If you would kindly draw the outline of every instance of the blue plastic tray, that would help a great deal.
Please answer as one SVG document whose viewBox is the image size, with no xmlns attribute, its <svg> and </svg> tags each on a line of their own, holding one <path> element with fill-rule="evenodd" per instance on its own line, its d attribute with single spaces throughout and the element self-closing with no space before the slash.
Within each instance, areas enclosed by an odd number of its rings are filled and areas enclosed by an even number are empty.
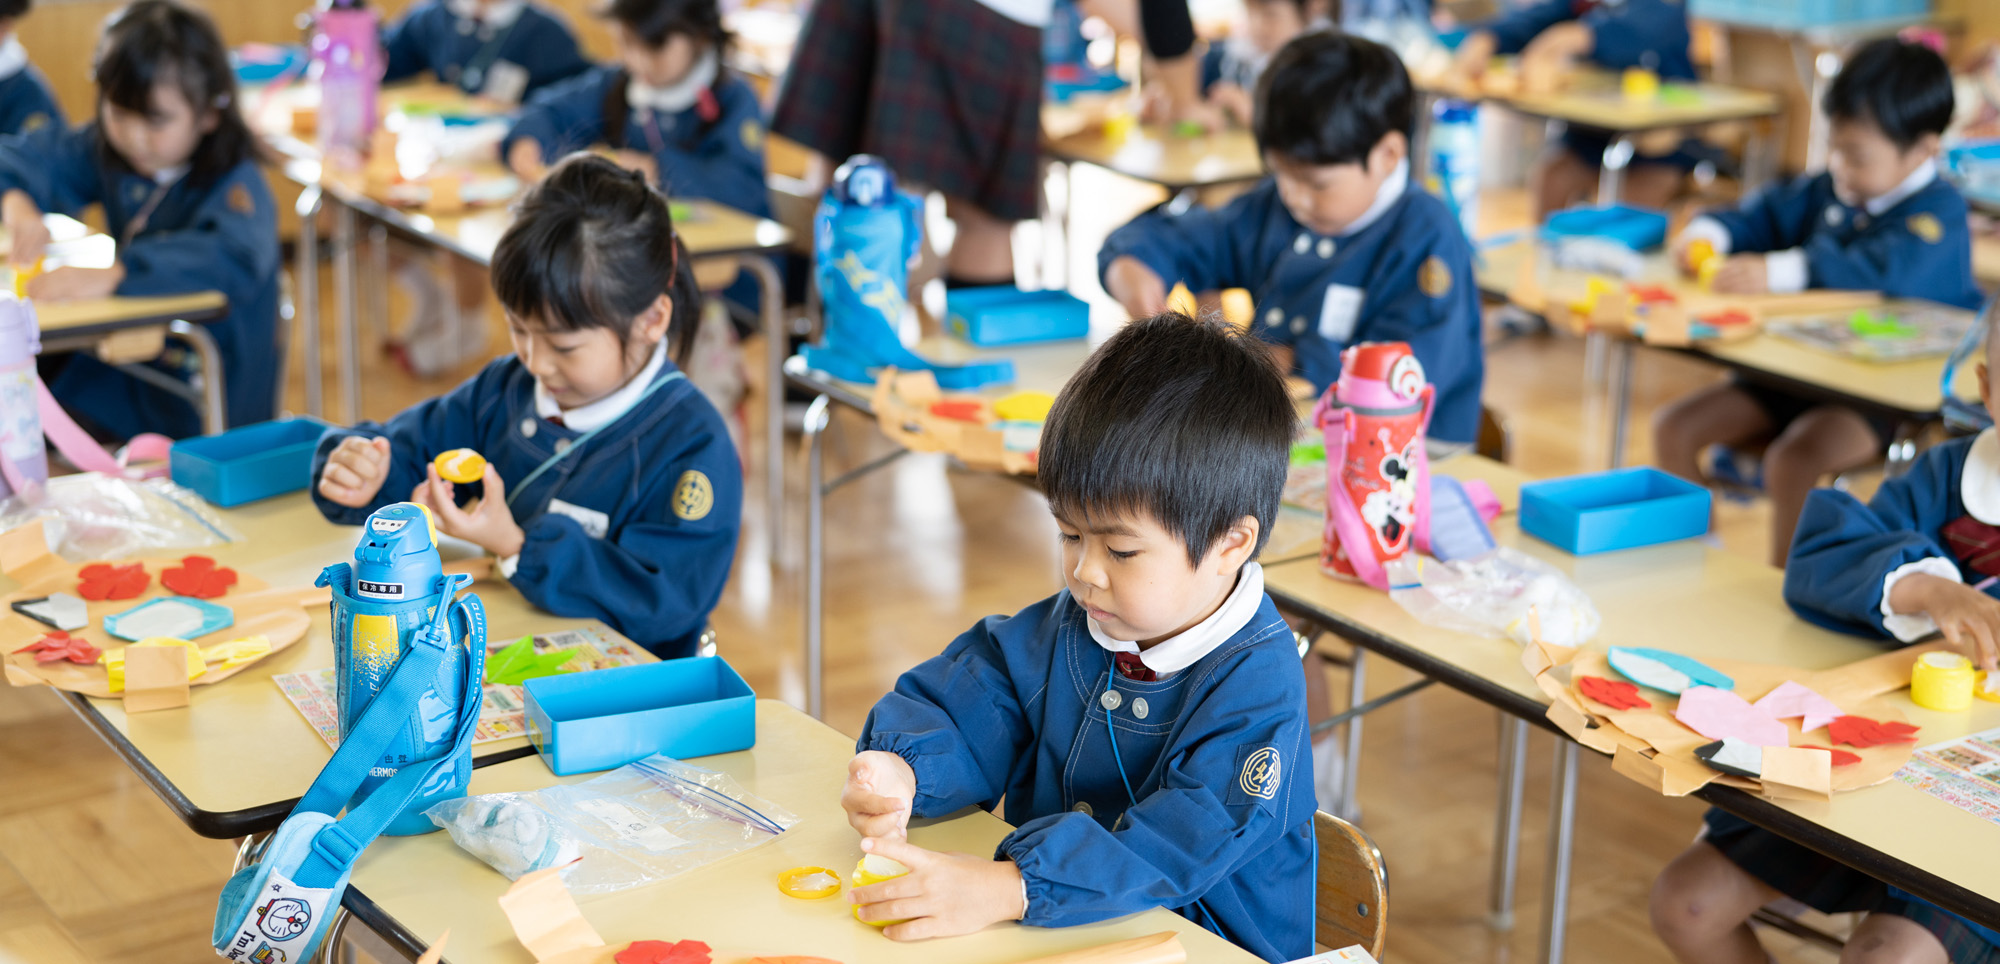
<svg viewBox="0 0 2000 964">
<path fill-rule="evenodd" d="M 1521 487 L 1520 526 L 1526 532 L 1579 556 L 1651 545 L 1700 536 L 1709 530 L 1710 494 L 1707 489 L 1650 467 L 1636 467 L 1529 483 Z"/>
<path fill-rule="evenodd" d="M 562 775 L 610 769 L 657 753 L 680 759 L 748 749 L 755 744 L 755 695 L 743 678 L 720 657 L 694 657 L 649 664 L 535 678 L 525 682 L 525 717 L 529 739 L 554 774 Z"/>
<path fill-rule="evenodd" d="M 1010 285 L 955 290 L 947 296 L 947 324 L 954 335 L 976 345 L 997 346 L 1086 337 L 1089 330 L 1089 308 L 1084 302 L 1061 290 L 1023 291 Z"/>
<path fill-rule="evenodd" d="M 328 424 L 315 419 L 302 417 L 252 424 L 216 435 L 179 440 L 170 448 L 169 467 L 173 481 L 193 491 L 216 506 L 228 507 L 303 489 L 310 484 L 313 453 Z"/>
<path fill-rule="evenodd" d="M 1662 212 L 1622 205 L 1606 207 L 1579 207 L 1562 210 L 1550 216 L 1539 232 L 1543 239 L 1552 241 L 1570 238 L 1591 237 L 1613 240 L 1635 251 L 1644 251 L 1659 247 L 1664 243 L 1668 224 L 1668 217 Z"/>
</svg>

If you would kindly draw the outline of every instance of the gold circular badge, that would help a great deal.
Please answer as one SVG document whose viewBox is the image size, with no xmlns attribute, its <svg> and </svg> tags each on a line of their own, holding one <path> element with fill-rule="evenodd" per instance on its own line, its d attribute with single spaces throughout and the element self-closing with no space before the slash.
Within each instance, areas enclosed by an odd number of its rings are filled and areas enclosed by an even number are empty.
<svg viewBox="0 0 2000 964">
<path fill-rule="evenodd" d="M 673 496 L 673 510 L 678 517 L 686 521 L 697 521 L 707 516 L 712 509 L 714 497 L 711 482 L 705 474 L 697 470 L 688 470 L 679 477 Z"/>
<path fill-rule="evenodd" d="M 764 128 L 759 120 L 753 118 L 744 120 L 740 126 L 739 132 L 741 140 L 745 148 L 753 152 L 761 149 L 764 138 Z"/>
<path fill-rule="evenodd" d="M 1452 287 L 1452 275 L 1450 269 L 1440 257 L 1431 256 L 1421 265 L 1418 275 L 1418 283 L 1420 290 L 1430 297 L 1437 298 L 1449 293 Z"/>
<path fill-rule="evenodd" d="M 1941 240 L 1943 232 L 1942 224 L 1935 216 L 1928 213 L 1922 213 L 1911 216 L 1907 221 L 1907 225 L 1911 232 L 1915 234 L 1927 243 L 1935 244 Z"/>
</svg>

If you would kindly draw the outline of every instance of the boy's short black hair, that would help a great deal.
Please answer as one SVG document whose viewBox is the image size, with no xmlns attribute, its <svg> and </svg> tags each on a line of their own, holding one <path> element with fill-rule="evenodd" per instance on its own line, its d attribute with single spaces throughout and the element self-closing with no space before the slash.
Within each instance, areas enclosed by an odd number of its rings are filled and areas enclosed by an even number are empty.
<svg viewBox="0 0 2000 964">
<path fill-rule="evenodd" d="M 1257 552 L 1269 537 L 1278 511 L 1298 418 L 1267 346 L 1218 319 L 1197 320 L 1170 312 L 1129 324 L 1098 348 L 1059 394 L 1042 432 L 1038 458 L 1038 479 L 1055 515 L 1068 521 L 1103 514 L 1142 512 L 1186 544 L 1190 566 L 1197 566 L 1215 542 L 1244 516 L 1254 516 L 1260 524 Z"/>
<path fill-rule="evenodd" d="M 1364 163 L 1371 150 L 1390 132 L 1401 132 L 1407 140 L 1413 132 L 1415 97 L 1409 76 L 1399 57 L 1390 49 L 1367 39 L 1335 31 L 1308 31 L 1286 44 L 1274 56 L 1258 83 L 1253 130 L 1259 150 L 1305 164 L 1326 165 Z"/>
<path fill-rule="evenodd" d="M 1831 119 L 1872 122 L 1898 149 L 1906 150 L 1927 134 L 1943 134 L 1954 111 L 1954 94 L 1949 67 L 1941 56 L 1925 45 L 1889 38 L 1867 42 L 1852 53 L 1823 96 L 1822 109 Z"/>
<path fill-rule="evenodd" d="M 16 20 L 27 15 L 33 6 L 33 0 L 0 0 L 0 21 Z"/>
</svg>

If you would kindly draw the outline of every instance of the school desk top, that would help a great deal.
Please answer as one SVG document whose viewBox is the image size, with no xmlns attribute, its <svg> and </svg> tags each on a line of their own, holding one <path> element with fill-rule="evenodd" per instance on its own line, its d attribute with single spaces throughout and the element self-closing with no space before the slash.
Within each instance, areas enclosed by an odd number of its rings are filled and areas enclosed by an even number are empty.
<svg viewBox="0 0 2000 964">
<path fill-rule="evenodd" d="M 202 291 L 185 295 L 154 297 L 115 297 L 68 301 L 40 301 L 35 304 L 38 326 L 48 340 L 75 341 L 127 329 L 163 324 L 177 320 L 198 322 L 219 319 L 228 313 L 227 298 L 218 291 Z M 58 214 L 47 217 L 53 247 L 66 264 L 85 267 L 108 267 L 115 258 L 115 242 L 106 235 L 92 234 L 83 224 Z M 0 257 L 0 287 L 12 290 L 13 271 Z M 0 235 L 0 254 L 8 250 L 4 235 Z"/>
<path fill-rule="evenodd" d="M 1047 141 L 1043 152 L 1060 161 L 1092 164 L 1132 178 L 1157 184 L 1171 191 L 1261 180 L 1266 173 L 1252 134 L 1244 128 L 1227 127 L 1205 135 L 1183 137 L 1171 133 L 1165 125 L 1138 125 L 1121 139 L 1107 138 L 1101 125 L 1092 124 L 1079 131 Z"/>
<path fill-rule="evenodd" d="M 1879 653 L 1884 644 L 1814 628 L 1790 612 L 1781 598 L 1783 571 L 1691 541 L 1578 558 L 1521 532 L 1517 526 L 1518 487 L 1530 478 L 1499 463 L 1468 455 L 1434 464 L 1434 472 L 1489 481 L 1508 512 L 1492 527 L 1499 542 L 1556 566 L 1588 594 L 1603 620 L 1593 644 L 1656 647 L 1697 657 L 1717 657 L 1821 671 Z M 2000 828 L 1895 780 L 1835 797 L 1832 802 L 1772 801 L 1730 788 L 1711 785 L 1698 796 L 1889 882 L 1989 924 L 2000 923 L 2000 865 L 1991 856 L 2000 845 Z M 1548 701 L 1521 666 L 1518 644 L 1425 626 L 1378 590 L 1324 576 L 1313 559 L 1266 567 L 1266 588 L 1281 606 L 1306 613 L 1341 636 L 1441 682 L 1551 729 L 1543 716 Z M 1979 701 L 1966 713 L 1939 713 L 1917 708 L 1903 691 L 1889 695 L 1917 726 L 1919 747 L 2000 726 L 2000 704 Z"/>
<path fill-rule="evenodd" d="M 1760 118 L 1778 114 L 1782 106 L 1777 97 L 1764 91 L 1702 82 L 1666 81 L 1674 93 L 1665 97 L 1635 102 L 1624 99 L 1618 74 L 1596 69 L 1575 70 L 1560 90 L 1543 94 L 1481 95 L 1475 99 L 1503 105 L 1518 113 L 1615 133 L 1632 134 L 1667 128 Z M 1431 82 L 1419 82 L 1419 88 L 1432 95 L 1457 97 L 1461 95 Z"/>
<path fill-rule="evenodd" d="M 1806 396 L 1865 409 L 1892 419 L 1922 421 L 1935 417 L 1942 403 L 1941 382 L 1943 357 L 1884 363 L 1871 362 L 1812 348 L 1781 337 L 1759 334 L 1736 342 L 1699 344 L 1683 351 L 1780 384 Z M 1541 314 L 1549 304 L 1573 298 L 1583 292 L 1587 273 L 1567 270 L 1545 270 L 1531 286 L 1525 276 L 1535 271 L 1536 245 L 1532 240 L 1519 240 L 1480 251 L 1475 271 L 1483 293 L 1511 302 L 1531 313 Z M 1672 268 L 1666 253 L 1650 254 L 1637 283 L 1662 285 L 1672 292 L 1693 284 Z M 1962 393 L 1977 392 L 1973 358 L 1960 370 L 1956 383 Z"/>
<path fill-rule="evenodd" d="M 121 700 L 100 700 L 63 692 L 81 717 L 190 828 L 206 837 L 229 838 L 275 828 L 332 754 L 321 738 L 270 679 L 274 675 L 325 668 L 333 664 L 330 617 L 325 607 L 311 607 L 312 627 L 301 643 L 282 649 L 224 682 L 190 688 L 191 707 L 126 716 Z M 328 524 L 303 492 L 218 511 L 247 541 L 194 550 L 278 586 L 310 586 L 323 567 L 351 559 L 359 529 Z M 473 586 L 488 614 L 490 639 L 598 625 L 591 620 L 563 619 L 536 610 L 504 581 L 482 580 Z M 532 752 L 523 737 L 475 746 L 475 762 L 511 758 Z M 13 589 L 13 582 L 0 575 L 1 591 Z"/>
<path fill-rule="evenodd" d="M 611 944 L 643 939 L 704 941 L 720 962 L 762 955 L 810 955 L 871 964 L 948 961 L 958 964 L 1004 964 L 1170 930 L 1178 932 L 1191 961 L 1250 964 L 1258 959 L 1169 911 L 1157 909 L 1095 925 L 1052 930 L 1003 923 L 973 935 L 916 943 L 897 943 L 852 918 L 845 891 L 861 852 L 838 802 L 854 740 L 778 701 L 760 700 L 757 705 L 757 744 L 749 751 L 693 759 L 691 763 L 728 773 L 748 791 L 790 809 L 801 821 L 779 838 L 669 881 L 607 895 L 577 897 L 585 919 Z M 531 964 L 533 959 L 516 940 L 496 901 L 510 882 L 439 834 L 380 839 L 359 858 L 344 905 L 362 922 L 413 957 L 447 928 L 452 931 L 443 956 L 456 964 Z M 911 842 L 931 849 L 989 855 L 1011 828 L 989 813 L 971 808 L 949 818 L 915 821 L 910 832 Z M 555 778 L 536 757 L 476 770 L 471 793 L 522 791 L 589 779 L 597 774 Z M 779 872 L 806 864 L 838 869 L 844 885 L 842 894 L 811 902 L 785 897 L 775 887 Z"/>
</svg>

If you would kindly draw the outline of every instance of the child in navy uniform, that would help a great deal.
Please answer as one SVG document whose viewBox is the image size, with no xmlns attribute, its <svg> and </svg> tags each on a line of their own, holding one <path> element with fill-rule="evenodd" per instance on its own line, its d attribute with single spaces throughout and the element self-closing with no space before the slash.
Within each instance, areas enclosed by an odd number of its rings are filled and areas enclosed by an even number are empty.
<svg viewBox="0 0 2000 964">
<path fill-rule="evenodd" d="M 377 507 L 406 499 L 430 506 L 440 532 L 478 544 L 498 558 L 497 568 L 531 603 L 558 615 L 598 618 L 665 659 L 690 655 L 729 574 L 738 535 L 742 484 L 738 459 L 721 417 L 675 365 L 692 343 L 700 297 L 665 200 L 638 175 L 592 155 L 576 155 L 559 164 L 518 203 L 517 218 L 497 245 L 492 272 L 516 353 L 499 359 L 447 395 L 416 405 L 388 422 L 327 431 L 314 461 L 315 501 L 330 521 L 356 525 Z M 462 509 L 432 463 L 440 453 L 470 447 L 487 458 L 481 498 Z"/>
<path fill-rule="evenodd" d="M 28 53 L 16 34 L 17 29 L 32 7 L 32 0 L 0 0 L 0 136 L 28 133 L 46 126 L 65 127 L 66 121 L 45 77 L 30 63 Z"/>
<path fill-rule="evenodd" d="M 1061 534 L 1064 590 L 1010 617 L 990 616 L 900 679 L 865 722 L 841 801 L 867 852 L 905 863 L 910 875 L 851 891 L 863 921 L 897 920 L 886 936 L 908 940 L 967 933 L 1003 919 L 1050 927 L 1091 923 L 1155 907 L 1168 907 L 1269 961 L 1292 960 L 1313 951 L 1315 847 L 1304 682 L 1292 634 L 1265 592 L 1257 556 L 1276 518 L 1296 417 L 1268 349 L 1221 322 L 1168 314 L 1132 323 L 1105 343 L 1064 388 L 1048 418 L 1039 452 L 1039 477 Z M 908 819 L 1002 803 L 1016 828 L 989 857 L 927 852 L 904 839 Z"/>
<path fill-rule="evenodd" d="M 1211 42 L 1201 61 L 1201 94 L 1236 124 L 1249 125 L 1254 114 L 1254 93 L 1263 72 L 1275 52 L 1301 33 L 1330 26 L 1320 0 L 1251 0 L 1244 4 L 1244 30 L 1223 40 Z"/>
<path fill-rule="evenodd" d="M 1280 347 L 1280 360 L 1322 392 L 1338 378 L 1341 350 L 1362 340 L 1409 342 L 1438 393 L 1429 437 L 1444 443 L 1470 444 L 1478 431 L 1483 366 L 1479 306 L 1468 241 L 1445 204 L 1410 181 L 1408 153 L 1415 100 L 1408 75 L 1395 53 L 1367 39 L 1332 32 L 1303 34 L 1280 51 L 1261 80 L 1253 134 L 1274 176 L 1220 210 L 1151 211 L 1112 233 L 1098 255 L 1103 285 L 1135 318 L 1161 309 L 1172 282 L 1182 281 L 1194 292 L 1247 287 L 1256 301 L 1255 329 Z"/>
<path fill-rule="evenodd" d="M 93 73 L 99 92 L 96 120 L 70 130 L 54 123 L 0 143 L 0 217 L 12 238 L 11 262 L 30 267 L 43 255 L 49 236 L 42 220 L 44 211 L 79 216 L 91 205 L 101 206 L 108 233 L 118 242 L 116 260 L 110 268 L 58 267 L 30 281 L 28 295 L 46 301 L 124 296 L 165 296 L 217 289 L 229 299 L 229 316 L 203 326 L 220 350 L 227 422 L 233 427 L 272 418 L 276 403 L 279 246 L 275 211 L 251 135 L 240 114 L 226 48 L 206 15 L 167 0 L 138 0 L 112 17 L 100 42 Z M 44 362 L 51 390 L 62 405 L 99 431 L 125 439 L 149 430 L 178 438 L 202 433 L 202 420 L 189 398 L 106 364 L 90 354 L 77 354 Z M 161 379 L 191 380 L 191 362 L 174 354 L 148 364 Z"/>
<path fill-rule="evenodd" d="M 1993 673 L 2000 634 L 2000 599 L 1973 584 L 2000 572 L 2000 433 L 1990 427 L 1974 437 L 1951 440 L 1925 451 L 1905 475 L 1887 480 L 1866 505 L 1842 490 L 1816 488 L 1807 499 L 1785 572 L 1784 599 L 1800 616 L 1818 625 L 1895 644 L 1914 642 L 1941 630 L 1946 640 Z M 1758 908 L 1784 894 L 1824 912 L 1872 912 L 1847 942 L 1842 962 L 2000 963 L 2000 934 L 1899 891 L 1729 814 L 1710 810 L 1704 839 L 1674 861 L 1660 877 L 1653 894 L 1654 926 L 1680 960 L 1705 964 L 1762 963 L 1766 958 L 1745 920 Z M 1979 381 L 1988 410 L 2000 411 L 1993 378 L 2000 373 L 2000 335 L 1989 330 Z"/>
<path fill-rule="evenodd" d="M 526 0 L 424 0 L 385 30 L 383 38 L 387 62 L 384 82 L 395 82 L 429 70 L 442 82 L 505 104 L 516 104 L 542 88 L 588 69 L 589 65 L 570 30 L 559 17 Z"/>
<path fill-rule="evenodd" d="M 1712 280 L 1718 292 L 1752 294 L 1824 288 L 1878 290 L 1888 297 L 1921 298 L 1975 310 L 1982 302 L 1972 274 L 1967 204 L 1936 171 L 1939 139 L 1953 112 L 1954 97 L 1948 67 L 1936 53 L 1921 45 L 1885 38 L 1856 50 L 1824 95 L 1823 107 L 1832 122 L 1829 171 L 1777 186 L 1736 210 L 1713 211 L 1693 221 L 1675 241 L 1676 259 L 1685 264 L 1690 246 L 1702 240 L 1727 259 Z M 1872 422 L 1854 411 L 1796 396 L 1783 388 L 1738 377 L 1666 405 L 1655 416 L 1656 452 L 1661 467 L 1689 479 L 1703 479 L 1701 459 L 1709 445 L 1740 447 L 1769 441 L 1763 461 L 1765 488 L 1773 502 L 1771 560 L 1782 566 L 1803 501 L 1820 479 L 1879 459 L 1895 426 Z"/>
<path fill-rule="evenodd" d="M 724 27 L 716 0 L 614 0 L 603 9 L 612 23 L 621 64 L 598 67 L 538 94 L 525 107 L 502 145 L 510 167 L 525 180 L 541 176 L 545 159 L 605 142 L 619 153 L 621 162 L 651 174 L 660 188 L 674 198 L 705 198 L 763 218 L 771 214 L 764 169 L 764 119 L 755 91 L 724 65 L 732 39 Z M 746 275 L 727 294 L 731 301 L 755 311 L 757 287 Z"/>
</svg>

